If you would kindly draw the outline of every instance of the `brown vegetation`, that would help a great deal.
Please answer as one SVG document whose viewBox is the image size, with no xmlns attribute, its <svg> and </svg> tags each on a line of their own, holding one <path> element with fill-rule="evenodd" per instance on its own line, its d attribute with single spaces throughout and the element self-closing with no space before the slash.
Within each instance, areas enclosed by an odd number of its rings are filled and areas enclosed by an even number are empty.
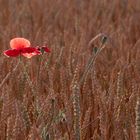
<svg viewBox="0 0 140 140">
<path fill-rule="evenodd" d="M 140 8 L 140 0 L 0 0 L 0 66 L 0 140 L 82 140 L 134 140 L 139 138 L 139 121 L 140 115 L 139 108 L 139 101 L 136 108 L 137 99 L 139 98 L 140 86 Z M 3 55 L 3 51 L 9 48 L 9 43 L 10 39 L 15 37 L 24 37 L 30 40 L 33 46 L 47 44 L 51 49 L 51 53 L 40 56 L 36 56 L 30 59 L 22 58 L 22 63 L 18 64 L 18 58 L 8 58 Z M 89 68 L 89 62 L 92 57 L 96 57 Z M 87 69 L 87 75 L 81 81 L 81 78 Z M 103 44 L 105 48 L 96 56 Z M 103 37 L 107 37 L 106 43 L 102 41 Z M 94 40 L 92 39 L 98 37 Z"/>
</svg>

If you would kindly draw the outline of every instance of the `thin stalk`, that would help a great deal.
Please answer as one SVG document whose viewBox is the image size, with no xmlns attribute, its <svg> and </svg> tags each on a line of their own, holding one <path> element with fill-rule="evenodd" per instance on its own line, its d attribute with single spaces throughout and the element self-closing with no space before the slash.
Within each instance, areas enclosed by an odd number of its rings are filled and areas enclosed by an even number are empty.
<svg viewBox="0 0 140 140">
<path fill-rule="evenodd" d="M 79 84 L 82 85 L 84 81 L 87 76 L 89 71 L 90 71 L 91 67 L 94 66 L 95 63 L 97 58 L 101 51 L 105 48 L 103 43 L 102 43 L 99 49 L 96 54 L 94 52 L 92 55 L 89 61 L 88 65 L 83 74 L 80 80 Z"/>
<path fill-rule="evenodd" d="M 11 74 L 15 72 L 19 65 L 21 61 L 20 62 L 20 57 L 19 60 L 16 65 L 13 69 L 13 70 L 8 73 L 5 77 L 0 84 L 0 90 L 6 81 L 7 81 Z"/>
<path fill-rule="evenodd" d="M 39 81 L 39 76 L 42 63 L 43 59 L 43 56 L 40 56 L 39 58 L 39 62 L 37 74 L 37 81 Z"/>
<path fill-rule="evenodd" d="M 93 65 L 95 64 L 97 58 L 100 53 L 105 47 L 106 46 L 104 46 L 107 39 L 105 36 L 102 35 L 104 34 L 100 34 L 96 36 L 89 42 L 89 44 L 90 46 L 93 42 L 95 40 L 99 37 L 102 36 L 103 36 L 102 41 L 101 40 L 101 45 L 96 53 L 93 53 L 90 59 L 89 60 L 88 65 L 87 63 L 86 68 L 79 82 L 75 82 L 72 89 L 73 93 L 73 98 L 74 96 L 73 100 L 74 116 L 74 126 L 75 140 L 80 140 L 81 138 L 81 134 L 80 119 L 81 108 L 80 107 L 80 86 L 81 86 L 88 75 L 88 73 Z"/>
</svg>

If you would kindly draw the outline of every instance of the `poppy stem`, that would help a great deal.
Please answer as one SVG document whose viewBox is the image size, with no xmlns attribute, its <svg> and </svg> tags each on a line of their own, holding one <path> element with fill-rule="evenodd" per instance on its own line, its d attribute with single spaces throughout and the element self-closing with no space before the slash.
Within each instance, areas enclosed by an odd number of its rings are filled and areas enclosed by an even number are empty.
<svg viewBox="0 0 140 140">
<path fill-rule="evenodd" d="M 8 73 L 5 77 L 0 84 L 0 90 L 4 84 L 13 72 L 15 72 L 20 63 L 20 57 L 16 65 L 13 70 Z"/>
<path fill-rule="evenodd" d="M 37 74 L 37 83 L 39 80 L 40 71 L 43 60 L 43 56 L 39 57 L 39 62 Z"/>
</svg>

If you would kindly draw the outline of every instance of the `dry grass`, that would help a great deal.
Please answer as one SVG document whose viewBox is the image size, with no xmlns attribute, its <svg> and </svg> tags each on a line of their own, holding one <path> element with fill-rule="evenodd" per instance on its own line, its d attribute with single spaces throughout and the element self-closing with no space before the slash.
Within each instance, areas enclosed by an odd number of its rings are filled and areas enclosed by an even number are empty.
<svg viewBox="0 0 140 140">
<path fill-rule="evenodd" d="M 132 0 L 71 0 L 0 0 L 0 52 L 0 108 L 0 140 L 91 140 L 134 140 L 139 138 L 139 102 L 135 111 L 137 99 L 139 99 L 140 84 L 140 0 Z M 44 45 L 46 42 L 51 49 L 51 53 L 41 56 L 37 56 L 30 59 L 23 58 L 21 63 L 18 64 L 18 58 L 7 58 L 3 55 L 3 51 L 9 48 L 9 40 L 16 36 L 28 38 L 32 43 L 32 45 Z M 107 38 L 104 49 L 96 56 L 103 42 L 101 35 L 95 40 L 92 39 L 101 33 L 105 34 Z M 89 68 L 89 61 L 96 57 L 92 62 Z M 81 82 L 81 78 L 86 71 L 86 75 Z"/>
</svg>

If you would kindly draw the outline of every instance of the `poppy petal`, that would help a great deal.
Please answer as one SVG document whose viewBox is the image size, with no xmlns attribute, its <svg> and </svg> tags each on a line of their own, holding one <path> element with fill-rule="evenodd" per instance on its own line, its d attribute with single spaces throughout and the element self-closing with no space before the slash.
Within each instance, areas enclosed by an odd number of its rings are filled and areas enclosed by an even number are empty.
<svg viewBox="0 0 140 140">
<path fill-rule="evenodd" d="M 42 48 L 44 51 L 49 53 L 50 52 L 51 52 L 49 48 L 48 47 L 44 47 L 44 45 Z"/>
<path fill-rule="evenodd" d="M 36 52 L 34 53 L 40 54 L 41 53 L 37 48 L 33 47 L 27 47 L 29 48 L 25 48 L 21 49 L 21 52 L 24 53 L 31 53 Z"/>
<path fill-rule="evenodd" d="M 20 53 L 20 51 L 15 49 L 11 50 L 8 50 L 4 51 L 4 55 L 8 56 L 9 57 L 17 57 Z"/>
<path fill-rule="evenodd" d="M 27 47 L 29 48 L 25 48 L 21 49 L 22 55 L 28 58 L 32 58 L 31 57 L 36 55 L 40 55 L 41 53 L 37 48 L 33 47 Z"/>
<path fill-rule="evenodd" d="M 38 53 L 34 52 L 32 53 L 22 53 L 23 56 L 29 58 L 34 57 L 32 56 L 40 55 Z"/>
<path fill-rule="evenodd" d="M 12 49 L 17 49 L 26 48 L 30 46 L 30 41 L 24 38 L 14 38 L 10 41 L 10 45 Z"/>
</svg>

